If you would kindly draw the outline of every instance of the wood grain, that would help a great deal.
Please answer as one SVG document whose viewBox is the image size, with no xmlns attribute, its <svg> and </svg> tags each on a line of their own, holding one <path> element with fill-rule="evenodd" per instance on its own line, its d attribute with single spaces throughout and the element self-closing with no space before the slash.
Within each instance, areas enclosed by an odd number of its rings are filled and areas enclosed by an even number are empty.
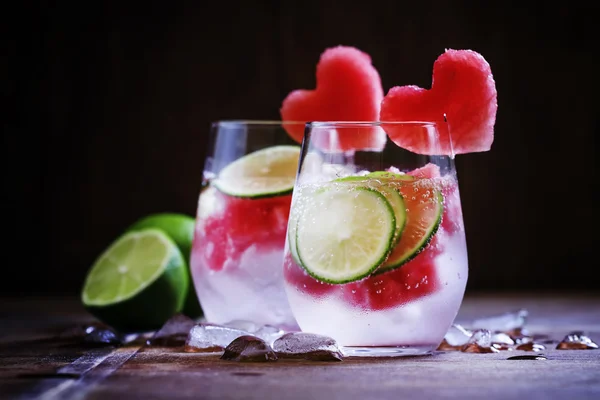
<svg viewBox="0 0 600 400">
<path fill-rule="evenodd" d="M 5 299 L 0 307 L 0 399 L 119 399 L 123 398 L 178 399 L 194 398 L 219 399 L 333 399 L 474 398 L 486 397 L 492 399 L 523 398 L 531 399 L 566 398 L 580 399 L 600 397 L 600 350 L 560 350 L 548 349 L 542 353 L 549 359 L 542 361 L 510 361 L 507 357 L 526 352 L 502 352 L 494 354 L 469 354 L 457 352 L 437 352 L 430 356 L 393 359 L 369 359 L 347 358 L 341 363 L 312 362 L 296 360 L 280 360 L 268 363 L 238 363 L 219 360 L 219 354 L 194 354 L 136 345 L 113 348 L 87 349 L 78 343 L 57 337 L 57 333 L 76 323 L 88 323 L 93 321 L 78 304 L 77 299 L 42 299 L 16 300 Z M 456 321 L 466 323 L 478 317 L 524 308 L 530 311 L 528 326 L 532 333 L 545 333 L 558 340 L 573 330 L 582 330 L 600 342 L 600 296 L 557 295 L 513 295 L 467 296 Z"/>
</svg>

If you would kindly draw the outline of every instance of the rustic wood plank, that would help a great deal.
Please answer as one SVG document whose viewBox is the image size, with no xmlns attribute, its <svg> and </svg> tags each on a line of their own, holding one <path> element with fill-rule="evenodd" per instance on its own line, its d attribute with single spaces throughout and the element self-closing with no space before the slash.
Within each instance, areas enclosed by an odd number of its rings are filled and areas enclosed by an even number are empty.
<svg viewBox="0 0 600 400">
<path fill-rule="evenodd" d="M 570 351 L 548 349 L 542 353 L 549 359 L 542 361 L 508 361 L 507 357 L 526 352 L 503 352 L 495 354 L 468 354 L 457 352 L 437 352 L 431 356 L 394 359 L 347 359 L 340 363 L 280 360 L 269 363 L 238 363 L 219 360 L 218 355 L 191 354 L 170 350 L 132 345 L 119 348 L 88 349 L 73 341 L 55 338 L 61 331 L 76 323 L 88 323 L 94 321 L 80 306 L 77 299 L 32 299 L 1 301 L 0 308 L 0 398 L 120 399 L 132 397 L 182 399 L 192 398 L 225 399 L 243 398 L 332 399 L 371 398 L 386 399 L 452 397 L 479 398 L 484 394 L 490 399 L 521 398 L 543 399 L 554 398 L 600 398 L 600 350 Z M 569 295 L 549 294 L 516 295 L 512 294 L 467 295 L 456 321 L 466 323 L 476 318 L 523 308 L 529 310 L 528 328 L 533 332 L 549 334 L 553 339 L 559 339 L 572 330 L 584 330 L 598 342 L 600 338 L 600 296 L 588 294 Z"/>
</svg>

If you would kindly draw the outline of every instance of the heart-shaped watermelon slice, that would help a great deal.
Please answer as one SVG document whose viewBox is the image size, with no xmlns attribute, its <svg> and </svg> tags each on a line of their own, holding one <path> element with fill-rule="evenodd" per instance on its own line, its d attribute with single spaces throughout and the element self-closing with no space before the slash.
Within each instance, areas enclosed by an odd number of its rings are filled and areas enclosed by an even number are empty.
<svg viewBox="0 0 600 400">
<path fill-rule="evenodd" d="M 448 155 L 486 151 L 490 150 L 494 137 L 494 128 L 497 110 L 497 92 L 490 66 L 481 54 L 471 50 L 456 50 L 448 49 L 433 64 L 433 76 L 431 89 L 425 89 L 412 85 L 395 87 L 389 90 L 382 102 L 380 116 L 381 121 L 427 121 L 436 123 L 441 141 L 433 140 L 426 130 L 391 124 L 382 125 L 391 139 L 399 146 L 416 153 L 430 155 Z"/>
<path fill-rule="evenodd" d="M 283 121 L 298 121 L 302 122 L 319 121 L 378 121 L 383 92 L 381 80 L 378 72 L 372 64 L 370 56 L 355 47 L 345 46 L 338 46 L 326 49 L 322 54 L 316 68 L 316 89 L 312 90 L 301 89 L 292 91 L 283 101 L 280 113 Z M 320 132 L 314 143 L 323 150 L 340 151 L 365 150 L 372 149 L 380 150 L 385 146 L 386 134 L 382 129 L 329 129 L 328 136 Z M 293 139 L 301 144 L 304 134 L 304 125 L 283 124 L 286 130 Z"/>
</svg>

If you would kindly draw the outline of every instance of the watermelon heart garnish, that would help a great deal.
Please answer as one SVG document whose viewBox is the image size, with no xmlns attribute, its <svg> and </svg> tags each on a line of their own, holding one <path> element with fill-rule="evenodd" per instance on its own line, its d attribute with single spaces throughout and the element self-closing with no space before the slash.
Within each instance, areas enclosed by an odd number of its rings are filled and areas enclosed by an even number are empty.
<svg viewBox="0 0 600 400">
<path fill-rule="evenodd" d="M 399 146 L 416 153 L 430 155 L 448 155 L 486 151 L 490 150 L 494 136 L 494 127 L 497 109 L 497 93 L 490 66 L 483 56 L 473 50 L 455 50 L 449 49 L 438 57 L 433 66 L 433 76 L 431 89 L 425 89 L 411 85 L 391 88 L 381 103 L 380 121 L 426 121 L 435 122 L 440 135 L 440 140 L 434 140 L 427 130 L 387 124 L 383 126 L 391 140 Z"/>
<path fill-rule="evenodd" d="M 319 121 L 377 121 L 383 96 L 383 90 L 379 74 L 372 64 L 369 55 L 353 47 L 339 46 L 324 50 L 316 67 L 316 90 L 294 90 L 284 99 L 280 112 L 283 121 L 298 121 L 302 122 Z M 332 130 L 328 134 L 337 136 L 326 138 L 322 136 L 315 139 L 315 144 L 325 150 L 345 151 L 375 149 L 380 150 L 385 146 L 386 139 L 385 132 L 380 129 L 342 129 Z M 301 144 L 304 133 L 304 125 L 283 124 L 286 130 L 293 139 Z"/>
</svg>

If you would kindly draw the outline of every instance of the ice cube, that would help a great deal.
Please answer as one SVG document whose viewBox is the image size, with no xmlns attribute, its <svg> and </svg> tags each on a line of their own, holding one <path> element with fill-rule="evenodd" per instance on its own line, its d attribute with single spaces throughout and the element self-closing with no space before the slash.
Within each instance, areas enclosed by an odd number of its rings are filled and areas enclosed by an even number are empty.
<svg viewBox="0 0 600 400">
<path fill-rule="evenodd" d="M 251 334 L 249 332 L 242 330 L 214 324 L 206 323 L 200 323 L 193 326 L 189 332 L 185 343 L 184 352 L 217 352 L 221 351 L 229 344 L 238 337 Z"/>
<path fill-rule="evenodd" d="M 257 337 L 249 335 L 244 335 L 235 339 L 226 347 L 221 359 L 226 360 L 244 362 L 259 362 L 276 361 L 277 357 L 272 348 L 263 340 Z"/>
<path fill-rule="evenodd" d="M 262 339 L 270 345 L 272 346 L 275 340 L 276 340 L 282 336 L 287 332 L 277 327 L 270 325 L 264 325 L 254 332 L 252 333 L 256 336 Z"/>
<path fill-rule="evenodd" d="M 582 332 L 577 331 L 569 333 L 557 346 L 556 349 L 561 350 L 577 350 L 594 349 L 598 349 L 598 345 Z"/>
<path fill-rule="evenodd" d="M 83 341 L 86 345 L 91 346 L 103 346 L 112 345 L 114 346 L 123 344 L 122 337 L 110 328 L 106 327 L 89 327 L 86 331 L 86 335 L 84 336 Z"/>
<path fill-rule="evenodd" d="M 515 341 L 508 334 L 501 332 L 497 332 L 491 335 L 491 341 L 493 344 L 508 345 L 514 345 Z"/>
<path fill-rule="evenodd" d="M 255 323 L 250 321 L 242 320 L 234 320 L 224 324 L 224 326 L 232 328 L 241 330 L 252 333 L 256 332 L 259 328 L 259 326 Z"/>
<path fill-rule="evenodd" d="M 529 342 L 520 344 L 515 348 L 516 350 L 537 352 L 545 350 L 545 346 L 541 344 L 535 343 L 532 341 Z"/>
<path fill-rule="evenodd" d="M 458 324 L 453 324 L 449 329 L 444 338 L 451 346 L 460 346 L 466 344 L 472 335 L 472 332 L 466 329 Z"/>
<path fill-rule="evenodd" d="M 480 318 L 473 321 L 470 327 L 473 329 L 485 329 L 490 331 L 503 332 L 507 333 L 517 329 L 523 328 L 526 322 L 528 315 L 528 311 L 524 309 L 515 311 L 488 317 Z"/>
<path fill-rule="evenodd" d="M 492 336 L 490 331 L 486 329 L 480 329 L 475 331 L 474 331 L 471 337 L 467 343 L 462 347 L 461 351 L 469 353 L 495 353 L 499 351 L 498 349 L 493 346 L 492 340 Z"/>
<path fill-rule="evenodd" d="M 157 331 L 151 339 L 147 340 L 147 344 L 152 346 L 175 347 L 183 346 L 185 343 L 190 331 L 195 324 L 194 320 L 189 317 L 179 313 L 175 315 L 165 322 L 161 329 Z"/>
<path fill-rule="evenodd" d="M 439 351 L 456 351 L 460 350 L 463 345 L 467 343 L 472 334 L 472 332 L 457 324 L 453 324 L 449 329 L 437 349 Z"/>
<path fill-rule="evenodd" d="M 302 332 L 291 332 L 285 334 L 274 342 L 273 348 L 280 358 L 297 358 L 315 361 L 343 361 L 343 355 L 335 340 L 326 336 Z"/>
</svg>

